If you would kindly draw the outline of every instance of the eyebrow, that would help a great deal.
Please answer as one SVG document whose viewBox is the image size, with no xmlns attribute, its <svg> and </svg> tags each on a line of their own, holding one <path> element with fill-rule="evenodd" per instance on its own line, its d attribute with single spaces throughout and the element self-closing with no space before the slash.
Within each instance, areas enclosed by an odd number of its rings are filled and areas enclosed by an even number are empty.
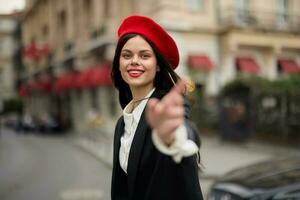
<svg viewBox="0 0 300 200">
<path fill-rule="evenodd" d="M 153 51 L 149 50 L 140 50 L 139 52 L 143 53 L 148 52 L 152 53 L 151 52 Z M 131 50 L 127 49 L 123 49 L 122 52 L 124 51 L 129 52 L 133 52 Z"/>
</svg>

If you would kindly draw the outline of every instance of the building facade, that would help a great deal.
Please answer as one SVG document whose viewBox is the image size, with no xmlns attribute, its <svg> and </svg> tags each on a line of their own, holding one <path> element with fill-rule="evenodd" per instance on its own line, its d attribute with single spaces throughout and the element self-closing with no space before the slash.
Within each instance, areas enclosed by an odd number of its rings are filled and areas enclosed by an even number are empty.
<svg viewBox="0 0 300 200">
<path fill-rule="evenodd" d="M 300 41 L 299 30 L 300 20 L 297 14 L 300 8 L 300 2 L 296 0 L 268 0 L 268 3 L 257 0 L 230 0 L 226 1 L 210 0 L 113 0 L 28 0 L 22 22 L 25 70 L 22 80 L 24 84 L 20 89 L 26 102 L 26 113 L 40 117 L 46 114 L 58 116 L 66 125 L 82 132 L 90 127 L 89 119 L 98 119 L 99 124 L 108 124 L 116 120 L 121 111 L 116 91 L 112 87 L 108 69 L 111 64 L 117 39 L 117 28 L 125 16 L 132 14 L 138 14 L 150 16 L 163 25 L 175 39 L 178 45 L 181 59 L 177 72 L 181 75 L 188 75 L 196 84 L 197 92 L 202 92 L 209 96 L 216 96 L 223 85 L 239 76 L 245 76 L 258 75 L 272 80 L 298 72 L 300 59 Z M 98 74 L 94 79 L 93 75 Z"/>
<path fill-rule="evenodd" d="M 220 69 L 222 76 L 221 84 L 223 84 L 243 73 L 255 74 L 271 80 L 277 79 L 295 73 L 299 73 L 300 53 L 300 38 L 299 36 L 300 30 L 299 26 L 300 18 L 297 14 L 300 8 L 300 2 L 293 0 L 269 0 L 263 3 L 261 1 L 238 0 L 234 1 L 222 1 L 219 12 L 220 34 L 220 50 L 222 57 L 220 61 Z"/>
<path fill-rule="evenodd" d="M 6 100 L 16 97 L 15 89 L 14 66 L 13 59 L 14 51 L 16 47 L 15 41 L 13 35 L 13 33 L 16 27 L 17 22 L 16 24 L 15 16 L 13 15 L 7 14 L 5 14 L 0 15 L 0 103 L 3 107 L 3 101 Z"/>
</svg>

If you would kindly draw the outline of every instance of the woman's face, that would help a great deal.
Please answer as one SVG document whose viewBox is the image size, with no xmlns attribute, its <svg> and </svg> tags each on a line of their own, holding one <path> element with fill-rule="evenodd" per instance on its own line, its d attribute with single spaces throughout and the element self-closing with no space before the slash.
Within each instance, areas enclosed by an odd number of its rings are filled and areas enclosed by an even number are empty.
<svg viewBox="0 0 300 200">
<path fill-rule="evenodd" d="M 147 41 L 140 36 L 135 36 L 127 41 L 123 47 L 121 51 L 119 63 L 120 63 L 120 69 L 121 75 L 124 81 L 129 85 L 131 89 L 142 89 L 149 90 L 154 87 L 154 80 L 156 73 L 159 68 L 157 65 L 157 60 L 154 52 L 152 48 Z"/>
</svg>

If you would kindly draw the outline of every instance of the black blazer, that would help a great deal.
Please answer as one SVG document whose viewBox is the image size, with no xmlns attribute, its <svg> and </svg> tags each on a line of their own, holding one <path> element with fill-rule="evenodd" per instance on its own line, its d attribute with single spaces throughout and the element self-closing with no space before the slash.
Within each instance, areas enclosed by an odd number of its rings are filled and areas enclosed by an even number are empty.
<svg viewBox="0 0 300 200">
<path fill-rule="evenodd" d="M 144 111 L 141 116 L 130 150 L 128 163 L 127 174 L 120 167 L 119 159 L 120 139 L 124 132 L 124 121 L 122 116 L 118 121 L 115 129 L 113 153 L 113 165 L 111 191 L 111 196 L 112 200 L 184 200 L 201 200 L 203 199 L 198 176 L 198 168 L 196 154 L 192 156 L 184 158 L 182 160 L 179 164 L 175 163 L 171 157 L 163 154 L 157 150 L 152 141 L 151 135 L 152 131 L 146 120 Z M 200 141 L 195 126 L 192 125 L 189 120 L 189 106 L 185 103 L 186 112 L 185 117 L 186 118 L 185 122 L 188 132 L 188 137 L 196 142 L 197 145 L 200 146 Z M 151 97 L 162 98 L 165 93 L 163 92 L 154 91 Z"/>
</svg>

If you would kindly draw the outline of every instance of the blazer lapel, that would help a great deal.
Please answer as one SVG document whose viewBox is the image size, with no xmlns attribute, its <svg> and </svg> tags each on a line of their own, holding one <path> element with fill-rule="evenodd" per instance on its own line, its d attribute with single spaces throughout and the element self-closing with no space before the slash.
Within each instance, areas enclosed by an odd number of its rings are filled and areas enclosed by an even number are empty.
<svg viewBox="0 0 300 200">
<path fill-rule="evenodd" d="M 136 177 L 138 169 L 140 159 L 144 144 L 146 134 L 150 134 L 147 132 L 147 128 L 149 128 L 145 115 L 145 108 L 142 114 L 135 133 L 133 141 L 131 147 L 129 157 L 127 170 L 128 176 L 128 185 L 129 199 L 132 199 L 135 185 Z M 151 96 L 151 97 L 160 98 L 159 92 L 155 91 L 154 92 Z"/>
<path fill-rule="evenodd" d="M 129 199 L 132 199 L 132 197 L 134 189 L 136 177 L 137 172 L 140 158 L 146 134 L 147 124 L 143 111 L 143 113 L 141 117 L 137 128 L 135 134 L 131 147 L 129 157 L 127 170 L 128 174 L 128 183 Z"/>
</svg>

